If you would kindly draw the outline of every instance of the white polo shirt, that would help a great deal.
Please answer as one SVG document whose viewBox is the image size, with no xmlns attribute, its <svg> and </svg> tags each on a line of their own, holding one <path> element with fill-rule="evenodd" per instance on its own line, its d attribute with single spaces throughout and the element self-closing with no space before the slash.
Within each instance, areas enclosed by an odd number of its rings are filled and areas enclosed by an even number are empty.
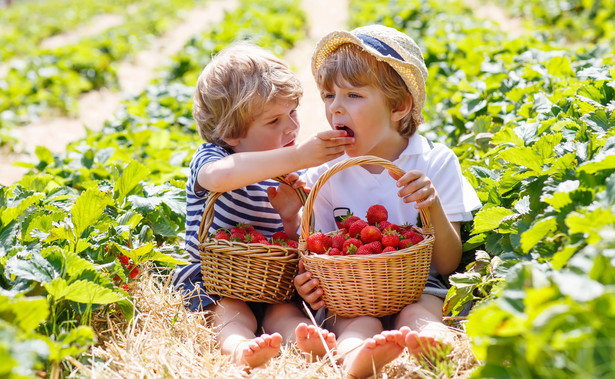
<svg viewBox="0 0 615 379">
<path fill-rule="evenodd" d="M 387 208 L 390 222 L 398 224 L 408 223 L 416 224 L 419 211 L 414 208 L 415 203 L 406 204 L 397 194 L 396 182 L 385 169 L 379 174 L 372 174 L 361 166 L 354 166 L 342 170 L 330 177 L 317 193 L 314 205 L 315 229 L 326 233 L 338 229 L 335 218 L 346 215 L 348 210 L 358 217 L 365 219 L 367 210 L 371 205 L 380 204 Z M 481 204 L 475 191 L 468 181 L 462 175 L 458 159 L 451 149 L 440 143 L 432 143 L 422 136 L 415 134 L 409 140 L 408 146 L 393 163 L 405 171 L 420 170 L 431 180 L 440 198 L 444 210 L 451 222 L 471 221 L 472 217 L 471 211 L 479 208 Z M 320 176 L 336 163 L 349 158 L 346 154 L 341 157 L 306 171 L 304 179 L 311 188 Z"/>
</svg>

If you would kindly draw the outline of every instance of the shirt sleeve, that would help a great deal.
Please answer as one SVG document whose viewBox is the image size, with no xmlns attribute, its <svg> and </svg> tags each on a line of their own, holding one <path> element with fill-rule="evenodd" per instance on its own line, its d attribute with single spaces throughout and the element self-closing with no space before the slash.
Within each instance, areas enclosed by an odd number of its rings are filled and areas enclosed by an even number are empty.
<svg viewBox="0 0 615 379">
<path fill-rule="evenodd" d="M 190 173 L 188 177 L 186 191 L 189 193 L 199 198 L 204 197 L 208 192 L 207 190 L 195 191 L 195 185 L 200 169 L 207 163 L 219 160 L 228 155 L 229 155 L 227 151 L 221 147 L 210 143 L 200 145 L 194 155 L 190 164 Z"/>
<path fill-rule="evenodd" d="M 444 210 L 450 222 L 463 222 L 472 220 L 472 211 L 481 207 L 481 203 L 474 189 L 463 175 L 457 158 L 453 151 L 443 145 L 436 144 L 435 151 L 433 155 L 429 166 L 430 170 L 426 174 L 432 182 L 440 198 Z"/>
</svg>

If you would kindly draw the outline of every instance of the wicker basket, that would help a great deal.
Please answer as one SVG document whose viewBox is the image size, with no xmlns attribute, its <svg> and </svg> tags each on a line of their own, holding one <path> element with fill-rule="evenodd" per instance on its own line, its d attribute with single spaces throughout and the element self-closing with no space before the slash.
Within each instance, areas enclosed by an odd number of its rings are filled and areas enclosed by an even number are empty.
<svg viewBox="0 0 615 379">
<path fill-rule="evenodd" d="M 289 301 L 294 294 L 295 290 L 293 281 L 298 271 L 298 264 L 299 258 L 297 249 L 274 245 L 266 245 L 258 243 L 247 243 L 214 239 L 209 236 L 209 230 L 214 220 L 214 204 L 221 194 L 212 192 L 207 199 L 199 232 L 199 245 L 204 286 L 207 293 L 247 301 L 270 303 L 283 303 Z M 302 189 L 296 189 L 297 193 L 303 204 L 307 196 Z M 281 183 L 285 182 L 282 177 L 273 178 Z"/>
<path fill-rule="evenodd" d="M 422 209 L 420 213 L 423 227 L 415 229 L 424 235 L 424 240 L 410 247 L 392 252 L 370 255 L 337 256 L 321 255 L 309 252 L 306 239 L 309 235 L 314 200 L 323 184 L 334 174 L 345 168 L 358 165 L 378 165 L 403 176 L 404 171 L 387 160 L 372 156 L 363 156 L 346 160 L 334 165 L 320 177 L 312 189 L 305 203 L 301 226 L 301 233 L 299 241 L 299 254 L 306 267 L 319 281 L 324 293 L 323 298 L 329 311 L 343 317 L 371 316 L 380 317 L 397 313 L 405 306 L 419 300 L 426 283 L 429 271 L 434 240 L 434 234 L 428 211 Z"/>
</svg>

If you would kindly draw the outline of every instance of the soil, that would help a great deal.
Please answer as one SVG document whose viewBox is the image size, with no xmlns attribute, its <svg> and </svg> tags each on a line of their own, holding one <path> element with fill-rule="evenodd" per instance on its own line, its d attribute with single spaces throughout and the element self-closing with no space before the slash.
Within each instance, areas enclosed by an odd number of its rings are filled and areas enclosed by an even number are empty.
<svg viewBox="0 0 615 379">
<path fill-rule="evenodd" d="M 9 185 L 19 180 L 28 170 L 14 165 L 15 161 L 30 163 L 37 161 L 34 152 L 37 145 L 45 146 L 54 153 L 61 153 L 65 151 L 68 144 L 84 137 L 87 128 L 95 131 L 101 129 L 105 121 L 113 115 L 120 105 L 121 100 L 128 95 L 140 93 L 156 75 L 156 70 L 166 64 L 167 58 L 179 51 L 192 36 L 203 31 L 211 25 L 221 21 L 225 11 L 233 9 L 238 5 L 237 0 L 211 0 L 201 8 L 193 9 L 177 27 L 155 41 L 149 50 L 139 52 L 131 61 L 122 63 L 119 69 L 120 91 L 115 92 L 103 89 L 84 94 L 79 101 L 77 117 L 46 118 L 27 126 L 13 128 L 19 144 L 9 152 L 0 150 L 0 184 Z M 308 30 L 307 37 L 288 52 L 285 58 L 299 77 L 304 87 L 304 94 L 299 109 L 299 118 L 302 126 L 299 136 L 299 141 L 314 133 L 329 128 L 324 114 L 322 102 L 312 76 L 310 64 L 312 52 L 318 40 L 329 32 L 338 29 L 345 29 L 348 16 L 348 0 L 302 0 L 302 5 L 308 17 Z M 502 9 L 492 5 L 479 3 L 479 0 L 465 0 L 479 15 L 498 22 L 504 30 L 514 35 L 519 35 L 522 28 L 519 20 L 508 18 Z M 88 25 L 45 42 L 57 47 L 63 43 L 73 43 L 83 36 L 101 31 L 118 23 L 123 17 L 111 15 L 103 15 L 95 19 L 98 25 Z"/>
</svg>

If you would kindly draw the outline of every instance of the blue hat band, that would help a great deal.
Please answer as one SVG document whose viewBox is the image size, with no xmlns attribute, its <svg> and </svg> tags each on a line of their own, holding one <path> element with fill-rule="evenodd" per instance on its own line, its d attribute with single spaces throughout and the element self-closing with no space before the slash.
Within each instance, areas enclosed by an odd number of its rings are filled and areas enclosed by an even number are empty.
<svg viewBox="0 0 615 379">
<path fill-rule="evenodd" d="M 388 45 L 378 39 L 368 35 L 362 34 L 356 34 L 355 36 L 362 40 L 366 45 L 372 48 L 377 51 L 384 56 L 390 56 L 399 60 L 405 62 L 403 58 L 393 49 Z"/>
</svg>

